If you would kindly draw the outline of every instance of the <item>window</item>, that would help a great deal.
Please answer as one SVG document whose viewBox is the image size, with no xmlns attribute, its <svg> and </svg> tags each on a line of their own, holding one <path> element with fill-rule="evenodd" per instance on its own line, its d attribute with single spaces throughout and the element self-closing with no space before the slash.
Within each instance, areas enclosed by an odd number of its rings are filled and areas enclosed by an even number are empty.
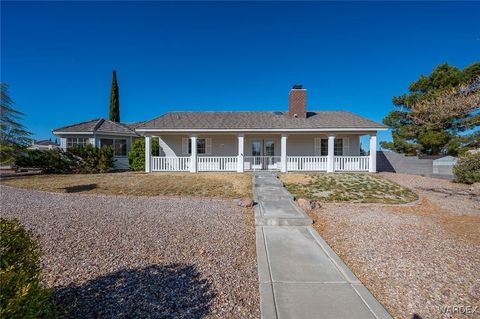
<svg viewBox="0 0 480 319">
<path fill-rule="evenodd" d="M 321 139 L 321 156 L 327 156 L 328 154 L 328 139 Z"/>
<path fill-rule="evenodd" d="M 114 155 L 117 156 L 127 156 L 127 143 L 126 139 L 115 139 L 114 142 Z"/>
<path fill-rule="evenodd" d="M 337 156 L 342 156 L 343 154 L 343 139 L 335 139 L 334 146 L 334 155 Z"/>
<path fill-rule="evenodd" d="M 67 148 L 71 148 L 77 146 L 84 146 L 90 144 L 89 138 L 67 138 Z"/>
<path fill-rule="evenodd" d="M 274 156 L 275 151 L 274 150 L 274 141 L 265 141 L 265 156 Z"/>
<path fill-rule="evenodd" d="M 252 156 L 261 156 L 261 142 L 259 141 L 253 141 L 252 144 Z"/>
<path fill-rule="evenodd" d="M 206 140 L 205 138 L 199 139 L 197 137 L 197 154 L 206 154 Z M 188 139 L 188 154 L 191 154 L 192 149 L 191 140 L 192 139 Z"/>
<path fill-rule="evenodd" d="M 101 145 L 101 147 L 106 146 L 107 146 L 107 145 L 112 147 L 113 150 L 114 144 L 114 140 L 112 139 L 101 139 L 100 147 Z"/>
<path fill-rule="evenodd" d="M 334 155 L 337 156 L 342 156 L 343 154 L 343 139 L 339 138 L 337 140 L 337 137 L 334 141 Z M 327 156 L 328 154 L 328 139 L 321 139 L 321 156 Z"/>
<path fill-rule="evenodd" d="M 114 151 L 114 156 L 127 156 L 127 140 L 125 139 L 102 139 L 100 140 L 100 144 L 101 146 L 105 146 L 107 145 L 111 146 Z"/>
</svg>

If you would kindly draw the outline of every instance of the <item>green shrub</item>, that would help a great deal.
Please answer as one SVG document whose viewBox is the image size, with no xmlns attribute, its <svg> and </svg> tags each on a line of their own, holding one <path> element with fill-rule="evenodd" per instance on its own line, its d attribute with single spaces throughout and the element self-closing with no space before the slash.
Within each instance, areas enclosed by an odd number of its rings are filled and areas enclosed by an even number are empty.
<svg viewBox="0 0 480 319">
<path fill-rule="evenodd" d="M 136 171 L 143 171 L 145 168 L 145 142 L 144 138 L 138 138 L 133 141 L 132 145 L 131 150 L 128 155 L 129 165 L 130 169 Z M 152 142 L 152 148 L 151 146 L 153 156 L 159 156 L 159 143 L 157 139 L 153 137 Z"/>
<path fill-rule="evenodd" d="M 480 152 L 475 153 L 467 153 L 463 156 L 459 157 L 457 162 L 453 169 L 455 177 L 455 181 L 460 183 L 471 184 L 480 182 Z"/>
<path fill-rule="evenodd" d="M 60 150 L 48 150 L 44 151 L 36 150 L 27 150 L 16 157 L 15 164 L 19 167 L 37 168 L 41 170 L 46 173 L 62 173 L 71 171 L 75 165 L 75 160 L 71 154 L 64 152 Z"/>
<path fill-rule="evenodd" d="M 0 282 L 1 286 L 0 293 L 0 318 L 43 318 L 50 317 L 52 310 L 49 300 L 50 295 L 50 291 L 44 288 L 40 281 L 40 265 L 39 261 L 40 249 L 33 239 L 32 233 L 28 231 L 15 219 L 0 218 Z"/>
<path fill-rule="evenodd" d="M 93 147 L 92 145 L 86 145 L 84 146 L 78 146 L 67 150 L 67 153 L 73 154 L 76 158 L 77 162 L 75 166 L 77 170 L 76 173 L 105 173 L 114 166 L 114 161 L 113 157 L 114 155 L 113 148 L 109 145 L 103 146 L 100 148 Z"/>
<path fill-rule="evenodd" d="M 35 150 L 28 150 L 17 156 L 15 163 L 18 167 L 22 167 L 37 168 L 46 173 L 104 173 L 114 167 L 114 153 L 111 146 L 104 146 L 101 148 L 96 148 L 90 145 L 78 146 L 64 151 L 60 149 L 48 150 L 43 151 Z"/>
</svg>

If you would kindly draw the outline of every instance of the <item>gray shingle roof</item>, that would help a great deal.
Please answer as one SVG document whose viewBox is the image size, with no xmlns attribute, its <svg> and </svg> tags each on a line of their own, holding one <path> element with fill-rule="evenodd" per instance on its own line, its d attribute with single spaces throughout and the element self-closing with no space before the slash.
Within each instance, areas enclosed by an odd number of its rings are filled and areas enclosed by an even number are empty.
<svg viewBox="0 0 480 319">
<path fill-rule="evenodd" d="M 84 132 L 117 134 L 121 134 L 136 135 L 135 131 L 125 124 L 115 122 L 101 118 L 95 119 L 58 128 L 53 130 L 55 132 Z"/>
<path fill-rule="evenodd" d="M 316 112 L 308 112 L 307 118 L 294 118 L 290 117 L 284 112 L 170 112 L 142 124 L 136 129 L 245 129 L 323 129 L 334 128 L 338 129 L 347 128 L 349 129 L 360 128 L 384 129 L 386 126 L 349 112 L 341 111 L 320 111 Z"/>
<path fill-rule="evenodd" d="M 55 146 L 59 146 L 59 144 L 54 142 L 50 140 L 35 140 L 33 144 L 36 145 L 48 146 L 50 145 Z"/>
</svg>

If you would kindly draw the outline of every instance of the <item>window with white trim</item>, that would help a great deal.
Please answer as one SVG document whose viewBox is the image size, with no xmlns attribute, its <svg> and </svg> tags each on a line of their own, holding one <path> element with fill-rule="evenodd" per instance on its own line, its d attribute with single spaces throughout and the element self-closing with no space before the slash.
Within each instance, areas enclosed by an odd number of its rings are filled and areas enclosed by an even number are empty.
<svg viewBox="0 0 480 319">
<path fill-rule="evenodd" d="M 343 139 L 341 138 L 336 138 L 334 141 L 334 155 L 337 156 L 342 156 L 343 154 Z M 321 139 L 321 156 L 327 156 L 328 154 L 328 139 Z"/>
<path fill-rule="evenodd" d="M 206 154 L 206 139 L 204 138 L 197 138 L 197 154 Z M 191 139 L 188 139 L 188 154 L 191 154 L 192 148 Z"/>
<path fill-rule="evenodd" d="M 123 156 L 127 156 L 127 140 L 125 139 L 101 139 L 100 142 L 100 147 L 108 145 L 111 146 L 114 151 L 114 156 L 122 157 Z"/>
<path fill-rule="evenodd" d="M 89 138 L 77 137 L 69 137 L 65 140 L 67 141 L 66 147 L 67 145 L 67 148 L 71 148 L 77 146 L 83 146 L 88 145 L 90 144 L 90 140 Z"/>
</svg>

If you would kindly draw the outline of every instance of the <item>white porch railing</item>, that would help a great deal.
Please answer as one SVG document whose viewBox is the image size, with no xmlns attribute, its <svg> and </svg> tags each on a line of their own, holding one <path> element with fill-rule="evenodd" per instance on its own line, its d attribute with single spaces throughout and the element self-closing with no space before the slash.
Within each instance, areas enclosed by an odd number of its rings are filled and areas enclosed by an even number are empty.
<svg viewBox="0 0 480 319">
<path fill-rule="evenodd" d="M 197 157 L 197 167 L 198 171 L 236 171 L 237 167 L 238 157 L 236 156 L 214 156 L 216 157 L 211 156 L 205 157 L 207 156 Z"/>
<path fill-rule="evenodd" d="M 334 156 L 334 171 L 369 171 L 369 156 Z"/>
<path fill-rule="evenodd" d="M 327 171 L 328 163 L 328 156 L 287 156 L 287 171 Z M 197 171 L 237 171 L 238 165 L 238 156 L 201 156 L 197 158 Z M 165 157 L 153 156 L 151 159 L 151 171 L 190 171 L 191 157 Z M 369 156 L 334 156 L 334 171 L 369 171 L 369 164 L 370 166 Z M 244 169 L 248 171 L 265 170 L 281 170 L 281 156 L 244 156 Z"/>
<path fill-rule="evenodd" d="M 327 166 L 328 156 L 287 156 L 287 171 L 327 171 Z"/>
<path fill-rule="evenodd" d="M 247 170 L 281 170 L 281 156 L 244 156 L 244 169 Z"/>
<path fill-rule="evenodd" d="M 165 157 L 153 156 L 151 162 L 151 167 L 152 171 L 189 171 L 191 157 Z"/>
</svg>

